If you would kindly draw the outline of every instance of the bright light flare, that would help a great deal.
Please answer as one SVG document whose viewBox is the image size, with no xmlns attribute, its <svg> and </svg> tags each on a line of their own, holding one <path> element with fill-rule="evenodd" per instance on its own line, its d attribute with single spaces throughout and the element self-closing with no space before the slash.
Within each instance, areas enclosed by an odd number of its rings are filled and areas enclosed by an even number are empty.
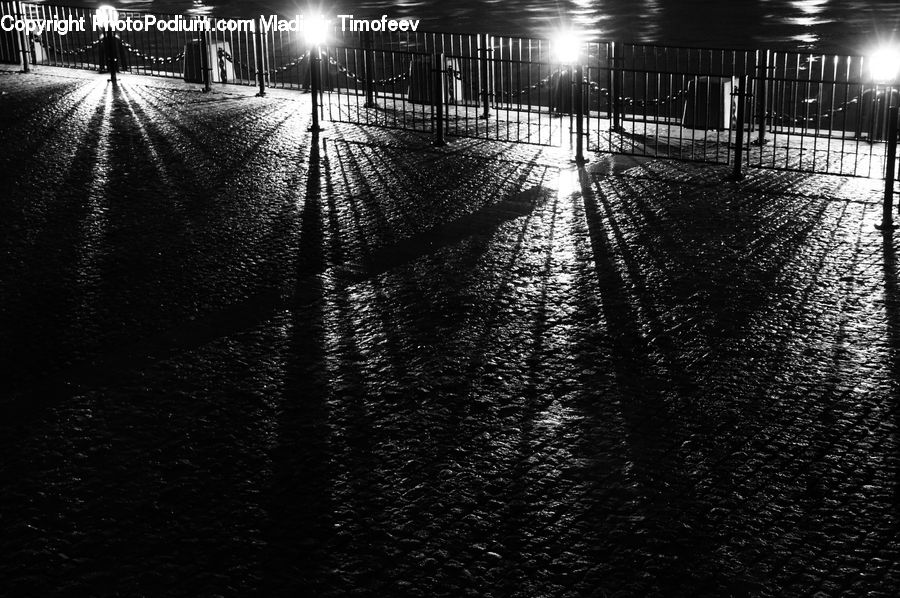
<svg viewBox="0 0 900 598">
<path fill-rule="evenodd" d="M 557 60 L 563 64 L 571 64 L 577 62 L 581 54 L 582 44 L 580 36 L 571 30 L 565 30 L 557 33 L 551 41 L 554 55 Z"/>
<path fill-rule="evenodd" d="M 900 48 L 893 46 L 886 46 L 878 49 L 870 55 L 870 70 L 873 80 L 877 83 L 889 83 L 896 82 L 900 73 Z"/>
<path fill-rule="evenodd" d="M 105 28 L 116 25 L 118 19 L 118 13 L 117 9 L 109 5 L 100 5 L 95 12 L 95 19 L 99 26 Z"/>
<path fill-rule="evenodd" d="M 322 45 L 327 41 L 329 24 L 328 20 L 323 15 L 317 14 L 304 19 L 304 36 L 308 45 L 315 47 Z"/>
</svg>

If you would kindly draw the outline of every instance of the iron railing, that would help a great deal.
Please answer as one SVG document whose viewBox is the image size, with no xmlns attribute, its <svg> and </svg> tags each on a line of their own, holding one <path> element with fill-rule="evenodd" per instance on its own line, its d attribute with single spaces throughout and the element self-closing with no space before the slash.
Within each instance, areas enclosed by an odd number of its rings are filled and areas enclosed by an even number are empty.
<svg viewBox="0 0 900 598">
<path fill-rule="evenodd" d="M 321 65 L 321 114 L 331 120 L 433 133 L 439 121 L 442 135 L 550 145 L 584 142 L 587 150 L 725 164 L 771 168 L 814 173 L 872 177 L 885 175 L 890 107 L 899 103 L 898 89 L 869 82 L 863 57 L 795 52 L 698 48 L 604 42 L 584 43 L 578 65 L 559 64 L 551 42 L 533 38 L 419 31 L 371 33 L 332 31 L 329 43 L 319 49 L 320 62 L 297 32 L 265 31 L 259 18 L 243 31 L 219 30 L 220 17 L 209 17 L 210 32 L 143 31 L 115 33 L 119 68 L 136 73 L 210 84 L 234 84 L 270 88 L 309 89 L 311 65 Z M 0 61 L 103 70 L 105 32 L 86 32 L 27 34 L 0 33 Z M 1 14 L 34 19 L 83 18 L 89 23 L 92 11 L 82 8 L 22 2 L 0 2 Z M 137 17 L 147 13 L 122 12 L 120 18 Z M 158 14 L 157 20 L 172 20 L 179 16 Z"/>
</svg>

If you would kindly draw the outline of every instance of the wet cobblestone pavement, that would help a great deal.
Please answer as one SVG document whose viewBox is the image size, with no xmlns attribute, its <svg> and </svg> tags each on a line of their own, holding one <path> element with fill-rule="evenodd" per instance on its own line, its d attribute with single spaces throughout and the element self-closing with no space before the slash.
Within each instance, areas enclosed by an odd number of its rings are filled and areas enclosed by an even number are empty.
<svg viewBox="0 0 900 598">
<path fill-rule="evenodd" d="M 182 84 L 124 76 L 118 91 L 94 74 L 45 69 L 34 75 L 0 72 L 0 249 L 0 350 L 5 371 L 0 409 L 0 577 L 4 595 L 191 596 L 896 596 L 900 585 L 898 502 L 900 335 L 896 242 L 877 233 L 880 182 L 754 171 L 741 183 L 724 182 L 727 168 L 598 157 L 578 171 L 556 150 L 470 140 L 435 150 L 422 136 L 327 123 L 316 150 L 306 129 L 307 97 L 288 93 L 255 99 L 249 90 L 205 95 Z"/>
</svg>

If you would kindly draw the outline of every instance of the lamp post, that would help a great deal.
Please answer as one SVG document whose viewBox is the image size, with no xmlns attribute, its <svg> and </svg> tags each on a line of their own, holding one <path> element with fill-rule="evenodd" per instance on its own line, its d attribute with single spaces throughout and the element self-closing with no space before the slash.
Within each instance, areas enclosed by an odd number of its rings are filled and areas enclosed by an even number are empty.
<svg viewBox="0 0 900 598">
<path fill-rule="evenodd" d="M 304 33 L 309 50 L 310 62 L 310 87 L 312 98 L 312 120 L 308 131 L 316 133 L 322 130 L 319 124 L 319 95 L 321 68 L 321 46 L 327 39 L 327 21 L 320 15 L 304 22 Z"/>
<path fill-rule="evenodd" d="M 584 154 L 584 91 L 583 62 L 581 58 L 582 44 L 579 37 L 571 31 L 564 31 L 557 34 L 553 46 L 557 59 L 562 66 L 574 71 L 572 85 L 574 92 L 570 90 L 569 93 L 574 93 L 573 104 L 572 108 L 574 112 L 575 120 L 576 150 L 574 162 L 581 165 L 588 161 Z M 560 96 L 566 93 L 566 89 L 560 89 Z M 561 73 L 560 78 L 560 85 L 562 88 L 563 78 Z"/>
<path fill-rule="evenodd" d="M 898 118 L 900 118 L 900 102 L 895 102 L 895 87 L 900 77 L 900 49 L 893 47 L 881 47 L 870 55 L 870 70 L 873 81 L 876 86 L 885 85 L 885 103 L 887 110 L 887 140 L 885 172 L 885 180 L 882 222 L 878 228 L 884 231 L 890 231 L 896 228 L 893 222 L 893 190 L 896 173 L 897 145 L 898 141 Z"/>
<path fill-rule="evenodd" d="M 95 16 L 96 23 L 104 28 L 104 48 L 106 56 L 107 68 L 110 73 L 110 79 L 114 86 L 117 84 L 117 74 L 118 64 L 117 47 L 115 42 L 114 27 L 118 20 L 118 12 L 114 7 L 107 5 L 102 5 L 96 9 Z"/>
</svg>

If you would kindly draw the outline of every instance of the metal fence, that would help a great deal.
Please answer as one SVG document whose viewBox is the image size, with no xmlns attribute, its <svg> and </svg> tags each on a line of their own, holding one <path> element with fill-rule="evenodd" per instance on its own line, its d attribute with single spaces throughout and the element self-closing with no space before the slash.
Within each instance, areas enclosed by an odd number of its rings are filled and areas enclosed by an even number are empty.
<svg viewBox="0 0 900 598">
<path fill-rule="evenodd" d="M 744 137 L 750 141 L 742 155 L 749 166 L 849 176 L 879 176 L 884 172 L 889 106 L 897 104 L 897 90 L 867 81 L 865 61 L 862 57 L 786 52 L 717 50 L 612 44 L 607 58 L 609 66 L 597 63 L 597 70 L 608 74 L 614 94 L 614 119 L 610 129 L 623 135 L 602 135 L 596 146 L 602 150 L 717 162 L 733 160 L 739 116 Z"/>
<path fill-rule="evenodd" d="M 210 31 L 178 32 L 152 30 L 114 34 L 119 69 L 201 83 L 257 86 L 262 94 L 269 88 L 309 89 L 312 69 L 319 69 L 320 115 L 331 120 L 425 132 L 441 136 L 470 137 L 546 145 L 572 145 L 592 151 L 816 173 L 871 177 L 885 175 L 890 108 L 900 102 L 897 89 L 869 82 L 863 57 L 790 52 L 710 49 L 602 42 L 583 43 L 577 64 L 561 64 L 552 42 L 531 38 L 425 32 L 364 33 L 333 30 L 327 44 L 312 52 L 299 33 L 266 30 L 260 17 L 242 31 L 220 31 L 218 17 L 210 17 Z M 103 70 L 105 32 L 0 34 L 0 61 Z M 1 14 L 36 19 L 82 17 L 90 24 L 93 11 L 84 8 L 0 1 Z M 177 15 L 156 14 L 157 20 L 185 19 Z M 134 18 L 148 13 L 121 12 L 120 18 Z"/>
<path fill-rule="evenodd" d="M 574 115 L 571 109 L 571 89 L 562 84 L 568 80 L 567 67 L 546 60 L 546 41 L 537 42 L 528 52 L 510 56 L 508 46 L 492 45 L 487 36 L 431 35 L 401 45 L 406 49 L 389 49 L 371 39 L 345 40 L 359 45 L 322 48 L 324 84 L 330 120 L 431 131 L 439 115 L 446 135 L 561 146 L 567 139 Z"/>
</svg>

